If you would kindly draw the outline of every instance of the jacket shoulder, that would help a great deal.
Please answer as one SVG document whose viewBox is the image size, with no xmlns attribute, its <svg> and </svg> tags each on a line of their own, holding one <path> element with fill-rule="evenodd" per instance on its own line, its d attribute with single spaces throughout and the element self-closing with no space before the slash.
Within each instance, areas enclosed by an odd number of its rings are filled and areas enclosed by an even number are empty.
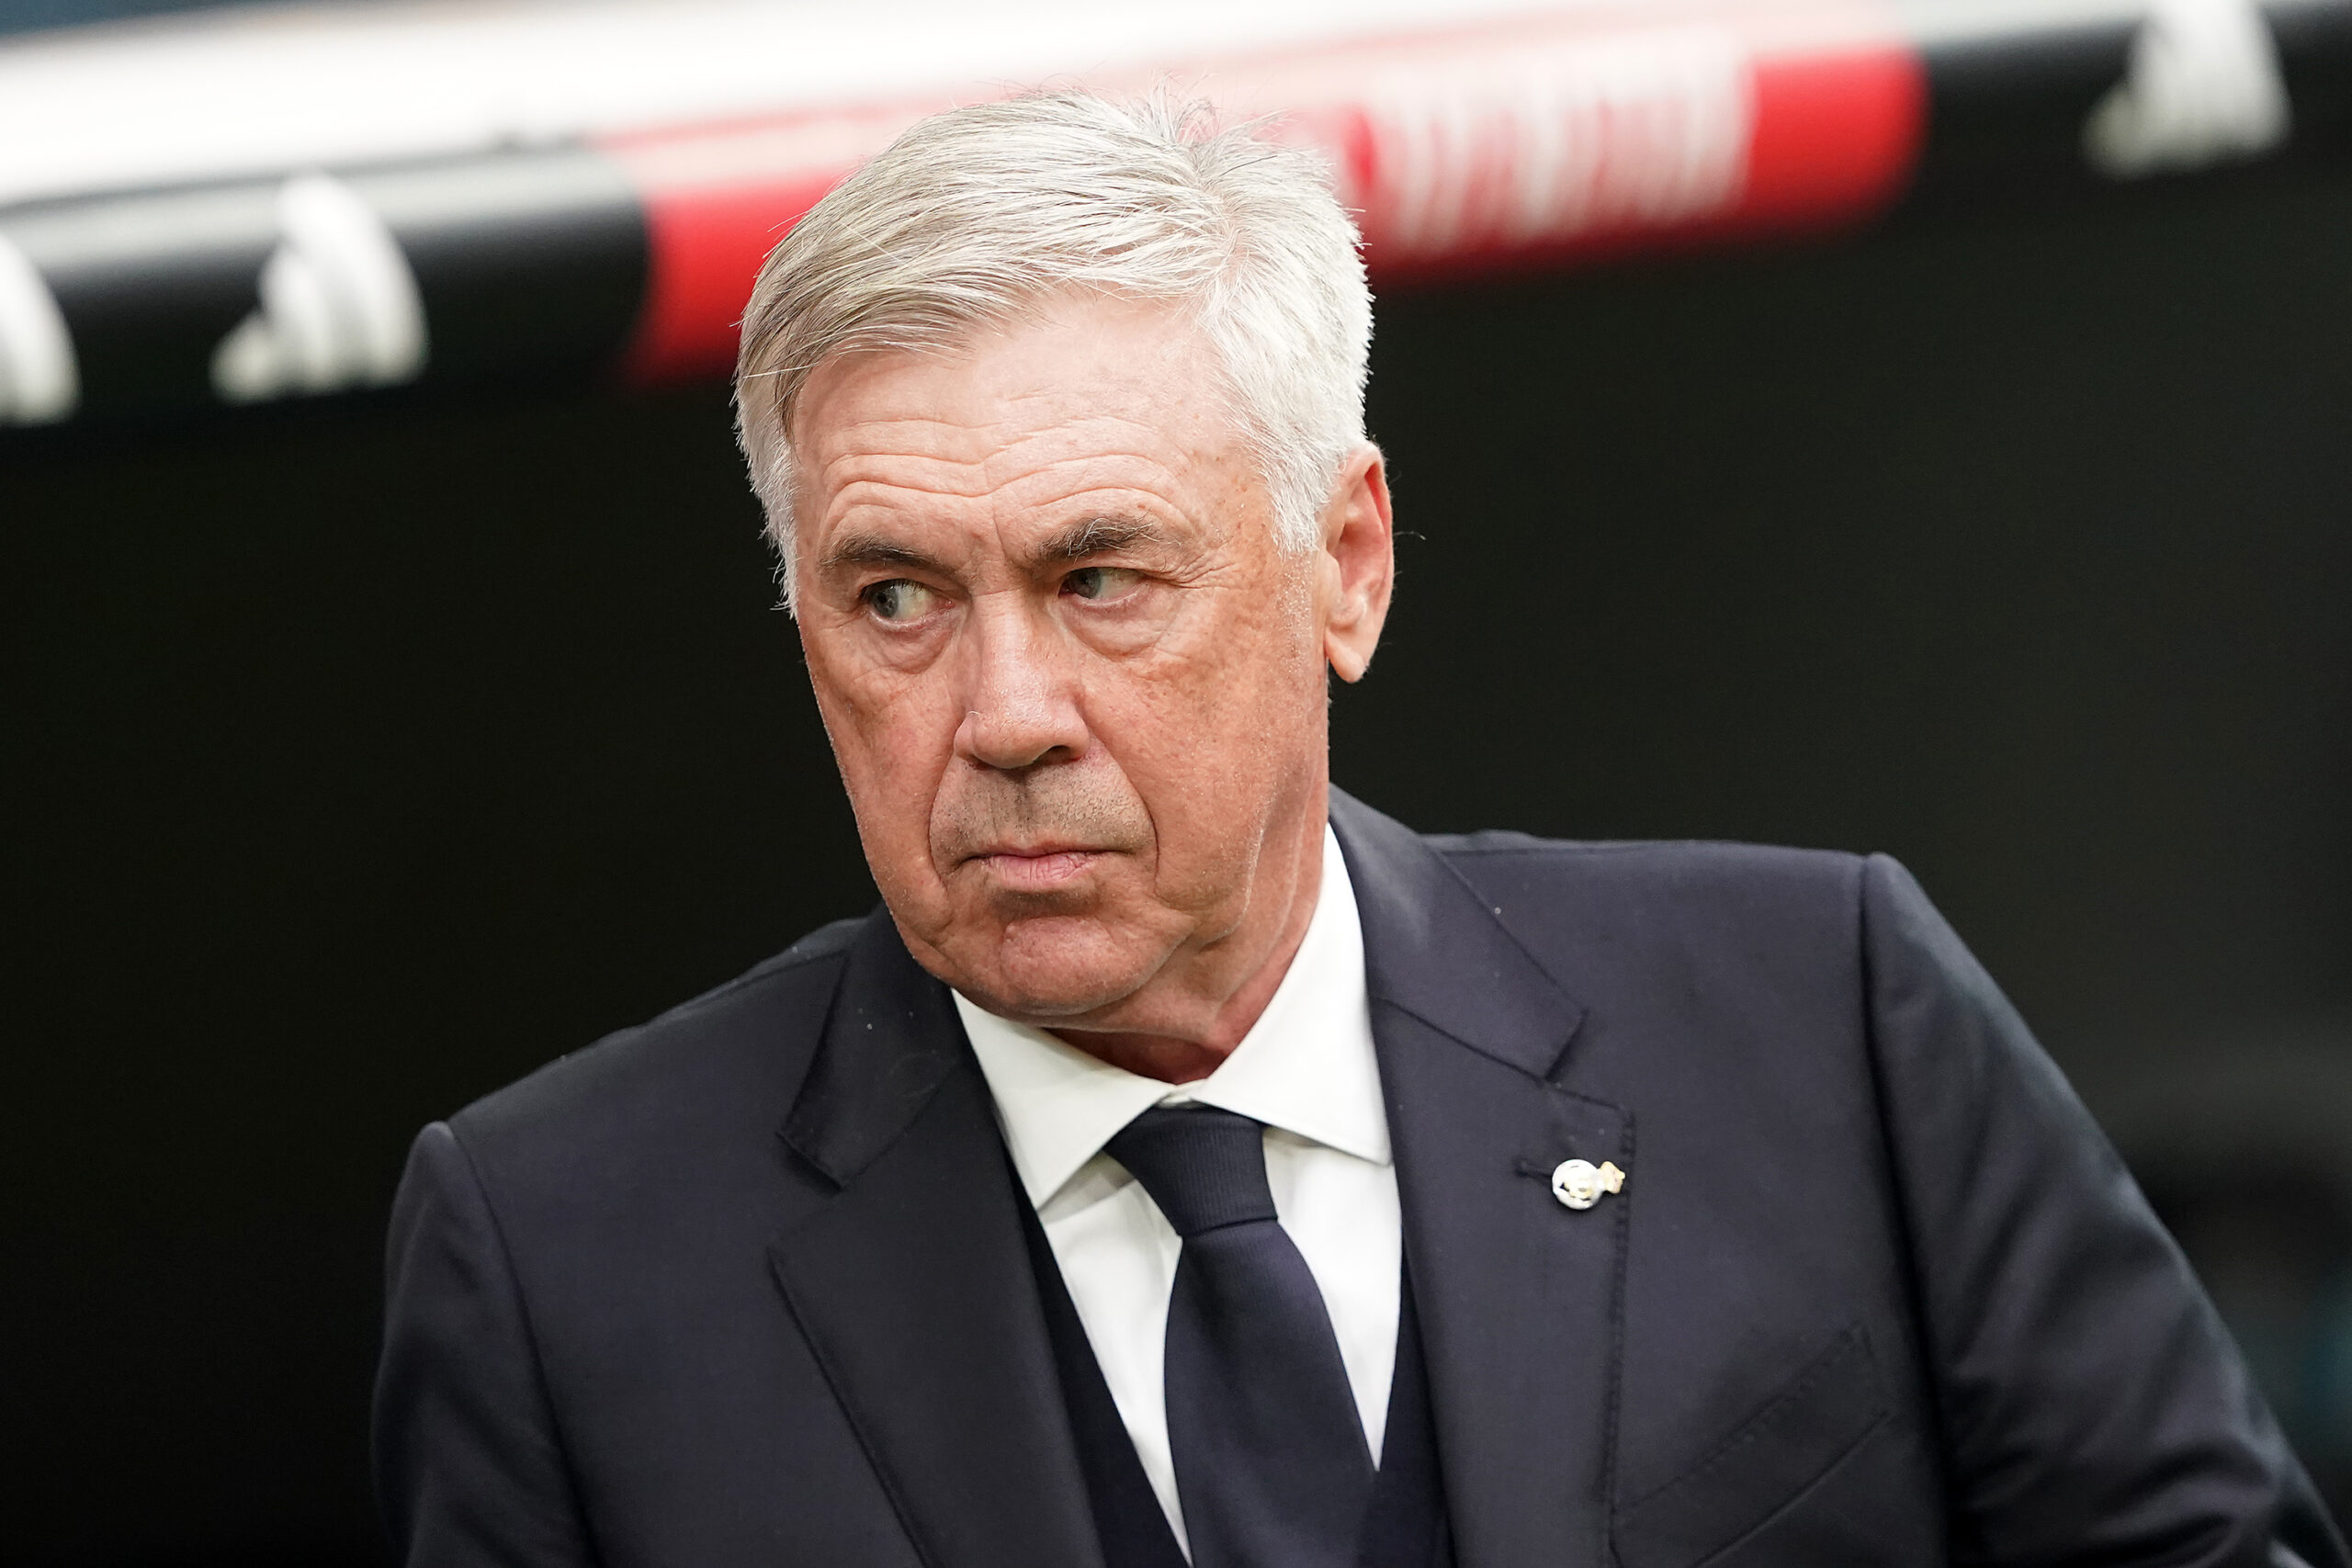
<svg viewBox="0 0 2352 1568">
<path fill-rule="evenodd" d="M 638 1025 L 618 1031 L 471 1103 L 448 1120 L 461 1141 L 473 1147 L 548 1140 L 577 1148 L 669 1130 L 758 1101 L 764 1115 L 778 1116 L 797 1088 L 824 1021 L 843 961 L 864 921 L 847 919 L 830 923 L 730 980 Z"/>
<path fill-rule="evenodd" d="M 1576 840 L 1546 839 L 1517 831 L 1490 830 L 1462 834 L 1428 836 L 1425 841 L 1473 886 L 1486 893 L 1613 904 L 1713 902 L 1734 908 L 1755 901 L 1786 914 L 1792 902 L 1821 900 L 1851 912 L 1869 858 L 1844 852 L 1713 840 Z"/>
<path fill-rule="evenodd" d="M 1480 833 L 1433 840 L 1431 846 L 1528 953 L 1574 997 L 1617 1010 L 1645 1010 L 1668 994 L 1746 1013 L 1768 997 L 1808 1015 L 1791 1028 L 1815 1036 L 1833 1017 L 1848 1029 L 1859 1027 L 1868 869 L 1890 862 L 1844 852 L 1725 842 L 1549 840 L 1518 833 Z"/>
</svg>

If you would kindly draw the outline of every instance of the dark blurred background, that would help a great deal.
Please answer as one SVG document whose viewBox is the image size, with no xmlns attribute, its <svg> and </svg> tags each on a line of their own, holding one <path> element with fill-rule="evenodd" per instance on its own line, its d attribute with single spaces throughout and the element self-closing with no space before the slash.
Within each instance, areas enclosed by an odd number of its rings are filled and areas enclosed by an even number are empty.
<svg viewBox="0 0 2352 1568">
<path fill-rule="evenodd" d="M 1335 777 L 1374 804 L 1427 829 L 1508 826 L 1576 837 L 1725 837 L 1894 852 L 1915 870 L 2070 1072 L 2182 1238 L 2340 1514 L 2352 1507 L 2352 165 L 2325 161 L 2085 198 L 1912 210 L 1853 241 L 1384 296 L 1372 396 L 1407 535 L 1394 629 L 1370 680 L 1335 699 Z M 873 896 L 761 545 L 719 389 L 631 396 L 521 385 L 6 438 L 0 453 L 6 918 L 0 989 L 10 999 L 0 1220 L 0 1557 L 25 1565 L 369 1564 L 380 1551 L 363 1461 L 383 1217 L 408 1140 L 422 1122 L 727 976 Z"/>
</svg>

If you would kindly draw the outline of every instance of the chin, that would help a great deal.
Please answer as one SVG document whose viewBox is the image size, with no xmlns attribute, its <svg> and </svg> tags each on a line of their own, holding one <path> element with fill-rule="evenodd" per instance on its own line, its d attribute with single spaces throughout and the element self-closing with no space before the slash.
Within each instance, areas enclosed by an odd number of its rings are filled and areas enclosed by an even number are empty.
<svg viewBox="0 0 2352 1568">
<path fill-rule="evenodd" d="M 1038 917 L 1009 922 L 980 961 L 968 966 L 969 983 L 951 976 L 950 982 L 991 1011 L 1023 1021 L 1041 1024 L 1083 1017 L 1118 1004 L 1142 987 L 1166 958 L 1159 943 L 1109 931 L 1099 920 L 1071 917 Z"/>
</svg>

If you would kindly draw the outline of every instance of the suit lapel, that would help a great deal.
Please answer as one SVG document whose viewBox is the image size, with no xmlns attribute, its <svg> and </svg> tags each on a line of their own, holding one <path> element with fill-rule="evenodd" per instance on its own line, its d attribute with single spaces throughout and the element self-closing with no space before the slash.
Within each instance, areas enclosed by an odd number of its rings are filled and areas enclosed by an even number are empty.
<svg viewBox="0 0 2352 1568">
<path fill-rule="evenodd" d="M 1357 895 L 1364 937 L 1374 1037 L 1396 1154 L 1407 1253 L 1421 1327 L 1451 1529 L 1461 1568 L 1603 1563 L 1618 1359 L 1620 1286 L 1629 1202 L 1622 1194 L 1577 1213 L 1550 1196 L 1548 1172 L 1569 1156 L 1631 1167 L 1631 1118 L 1619 1108 L 1565 1090 L 1555 1081 L 1582 1010 L 1528 955 L 1462 878 L 1413 833 L 1334 790 L 1330 812 Z"/>
<path fill-rule="evenodd" d="M 1630 1116 L 1558 1085 L 1581 1011 L 1442 860 L 1404 828 L 1334 790 L 1331 811 L 1361 907 L 1373 1015 L 1453 1538 L 1461 1568 L 1603 1564 L 1628 1196 L 1570 1212 L 1549 1196 L 1548 1171 L 1571 1156 L 1633 1168 Z M 1099 1568 L 1102 1560 L 1023 1238 L 1019 1201 L 980 1077 L 944 987 L 919 969 L 878 911 L 851 952 L 819 1054 L 782 1136 L 830 1190 L 775 1242 L 771 1259 L 787 1303 L 932 1568 L 1012 1562 Z"/>
<path fill-rule="evenodd" d="M 831 1190 L 772 1245 L 771 1260 L 787 1303 L 884 1481 L 924 1562 L 933 1568 L 1013 1562 L 1100 1568 L 1101 1556 L 1027 1255 L 1015 1189 L 982 1080 L 944 987 L 914 964 L 885 914 L 877 912 L 851 951 L 815 1063 L 781 1135 Z"/>
</svg>

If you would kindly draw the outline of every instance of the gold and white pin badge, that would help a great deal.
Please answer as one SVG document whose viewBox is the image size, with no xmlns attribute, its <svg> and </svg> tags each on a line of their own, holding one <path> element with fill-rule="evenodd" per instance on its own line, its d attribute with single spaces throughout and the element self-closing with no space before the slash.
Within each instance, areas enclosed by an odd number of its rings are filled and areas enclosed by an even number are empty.
<svg viewBox="0 0 2352 1568">
<path fill-rule="evenodd" d="M 1581 1211 L 1593 1207 L 1605 1193 L 1622 1192 L 1627 1174 L 1611 1161 L 1605 1161 L 1598 1167 L 1580 1157 L 1561 1162 L 1551 1173 L 1551 1190 L 1559 1202 L 1569 1209 Z"/>
</svg>

